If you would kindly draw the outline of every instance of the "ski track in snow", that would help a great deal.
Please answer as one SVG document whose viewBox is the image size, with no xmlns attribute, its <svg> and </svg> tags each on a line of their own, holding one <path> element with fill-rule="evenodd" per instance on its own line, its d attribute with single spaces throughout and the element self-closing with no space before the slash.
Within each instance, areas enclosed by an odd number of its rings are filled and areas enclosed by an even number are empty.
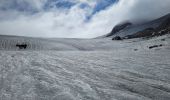
<svg viewBox="0 0 170 100">
<path fill-rule="evenodd" d="M 166 35 L 148 40 L 136 39 L 121 41 L 111 41 L 108 39 L 77 40 L 76 39 L 70 40 L 64 40 L 60 39 L 56 40 L 49 40 L 49 42 L 44 42 L 44 40 L 39 40 L 38 42 L 33 39 L 28 41 L 30 44 L 28 50 L 18 50 L 15 46 L 16 41 L 3 38 L 2 37 L 1 41 L 6 41 L 0 43 L 1 50 L 0 53 L 0 100 L 170 100 L 170 40 L 169 35 Z M 148 50 L 148 46 L 156 45 L 154 44 L 162 44 L 164 46 Z M 160 40 L 165 38 L 165 41 Z M 20 42 L 22 40 L 16 39 Z M 47 46 L 43 44 L 49 44 Z M 137 48 L 137 51 L 133 50 Z M 10 42 L 5 42 L 8 40 Z"/>
</svg>

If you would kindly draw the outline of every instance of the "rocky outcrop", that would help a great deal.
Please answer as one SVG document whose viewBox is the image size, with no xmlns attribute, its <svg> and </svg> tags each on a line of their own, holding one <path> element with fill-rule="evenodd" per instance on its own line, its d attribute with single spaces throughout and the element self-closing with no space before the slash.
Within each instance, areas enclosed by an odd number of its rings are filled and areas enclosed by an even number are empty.
<svg viewBox="0 0 170 100">
<path fill-rule="evenodd" d="M 168 16 L 164 17 L 165 19 L 161 22 L 159 26 L 155 28 L 152 28 L 150 27 L 143 30 L 135 33 L 131 35 L 128 35 L 123 38 L 127 39 L 136 38 L 147 37 L 147 38 L 155 36 L 159 36 L 167 34 L 170 34 L 170 15 L 169 17 Z"/>
<path fill-rule="evenodd" d="M 157 48 L 158 47 L 162 47 L 164 45 L 161 44 L 159 45 L 157 45 L 149 46 L 149 49 Z"/>
<path fill-rule="evenodd" d="M 126 28 L 127 27 L 132 25 L 132 23 L 128 22 L 124 22 L 126 23 L 122 23 L 115 26 L 111 32 L 107 35 L 105 36 L 108 37 L 113 36 L 113 35 L 122 30 Z"/>
<path fill-rule="evenodd" d="M 121 40 L 123 39 L 119 36 L 115 36 L 117 37 L 113 37 L 112 40 Z"/>
</svg>

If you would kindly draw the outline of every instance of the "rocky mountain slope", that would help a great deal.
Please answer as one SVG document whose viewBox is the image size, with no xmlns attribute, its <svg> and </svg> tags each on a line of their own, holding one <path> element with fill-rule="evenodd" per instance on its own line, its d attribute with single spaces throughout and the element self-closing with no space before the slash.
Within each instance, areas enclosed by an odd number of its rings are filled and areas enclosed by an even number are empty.
<svg viewBox="0 0 170 100">
<path fill-rule="evenodd" d="M 119 24 L 113 28 L 113 30 L 108 34 L 103 37 L 113 37 L 117 36 L 129 38 L 134 38 L 143 37 L 152 36 L 161 35 L 161 34 L 163 35 L 164 33 L 168 33 L 170 25 L 169 26 L 170 20 L 169 20 L 170 18 L 170 14 L 167 15 L 162 17 L 158 19 L 145 23 L 136 25 L 131 23 L 127 23 Z M 117 31 L 112 31 L 114 30 L 119 30 Z M 129 27 L 126 27 L 127 26 Z M 166 32 L 163 32 L 164 31 Z"/>
<path fill-rule="evenodd" d="M 132 25 L 132 23 L 128 22 L 124 22 L 121 24 L 116 25 L 110 33 L 105 36 L 108 37 L 112 36 L 116 34 L 122 30 Z"/>
</svg>

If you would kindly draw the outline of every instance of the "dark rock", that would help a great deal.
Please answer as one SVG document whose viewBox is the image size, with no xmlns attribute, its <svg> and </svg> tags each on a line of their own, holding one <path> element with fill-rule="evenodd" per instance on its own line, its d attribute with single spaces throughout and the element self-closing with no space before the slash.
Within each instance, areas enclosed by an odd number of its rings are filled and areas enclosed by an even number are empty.
<svg viewBox="0 0 170 100">
<path fill-rule="evenodd" d="M 138 51 L 138 49 L 134 49 L 134 51 Z"/>
<path fill-rule="evenodd" d="M 112 40 L 124 40 L 119 36 L 115 36 L 117 37 L 112 38 Z"/>
<path fill-rule="evenodd" d="M 145 37 L 149 37 L 155 34 L 154 29 L 155 28 L 147 28 L 143 30 L 132 35 L 137 38 Z"/>
<path fill-rule="evenodd" d="M 13 54 L 11 57 L 15 57 Z"/>
<path fill-rule="evenodd" d="M 19 49 L 26 49 L 27 48 L 27 44 L 16 44 L 16 47 L 19 47 Z"/>
<path fill-rule="evenodd" d="M 158 47 L 162 47 L 164 45 L 161 44 L 159 45 L 157 45 L 149 46 L 149 49 L 157 48 Z"/>
<path fill-rule="evenodd" d="M 161 39 L 161 41 L 165 41 L 165 39 Z"/>
</svg>

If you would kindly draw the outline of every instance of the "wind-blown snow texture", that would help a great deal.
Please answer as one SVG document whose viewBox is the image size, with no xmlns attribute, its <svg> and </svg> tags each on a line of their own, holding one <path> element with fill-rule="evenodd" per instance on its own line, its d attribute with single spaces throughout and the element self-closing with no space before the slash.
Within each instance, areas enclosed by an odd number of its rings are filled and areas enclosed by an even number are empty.
<svg viewBox="0 0 170 100">
<path fill-rule="evenodd" d="M 0 56 L 0 100 L 170 100 L 170 35 L 166 35 L 164 36 L 158 37 L 147 40 L 139 39 L 135 39 L 119 41 L 112 41 L 107 38 L 105 39 L 93 39 L 89 40 L 71 39 L 50 39 L 48 40 L 42 39 L 24 38 L 1 36 L 0 49 L 1 47 Z M 19 42 L 25 42 L 29 44 L 27 50 L 19 50 L 14 45 Z M 164 46 L 158 48 L 148 49 L 148 46 L 158 45 L 162 44 Z"/>
</svg>

